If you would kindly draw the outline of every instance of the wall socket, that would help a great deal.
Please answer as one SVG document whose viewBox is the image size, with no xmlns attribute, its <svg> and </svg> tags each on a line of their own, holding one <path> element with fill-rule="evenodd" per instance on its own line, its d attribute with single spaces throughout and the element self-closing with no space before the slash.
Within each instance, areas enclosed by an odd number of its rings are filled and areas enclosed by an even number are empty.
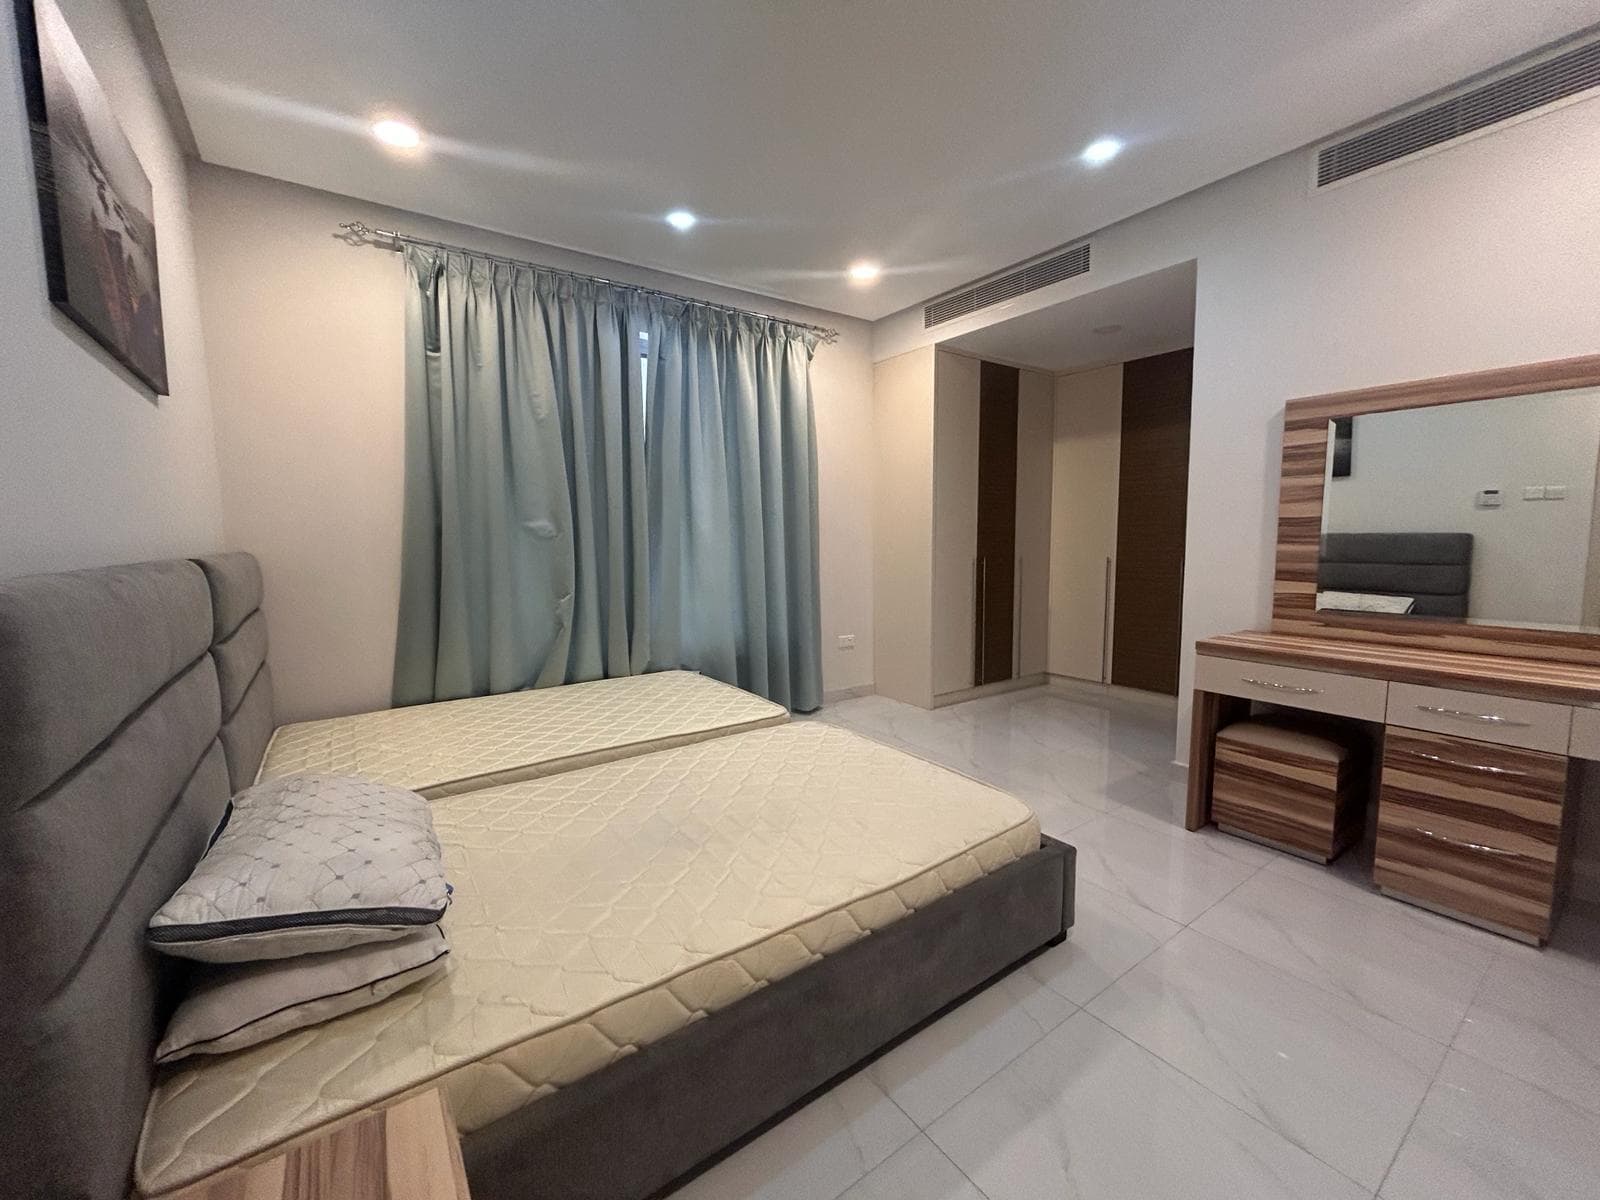
<svg viewBox="0 0 1600 1200">
<path fill-rule="evenodd" d="M 850 634 L 841 634 L 837 636 L 837 649 L 840 651 L 853 651 L 856 647 L 856 635 L 852 633 Z"/>
</svg>

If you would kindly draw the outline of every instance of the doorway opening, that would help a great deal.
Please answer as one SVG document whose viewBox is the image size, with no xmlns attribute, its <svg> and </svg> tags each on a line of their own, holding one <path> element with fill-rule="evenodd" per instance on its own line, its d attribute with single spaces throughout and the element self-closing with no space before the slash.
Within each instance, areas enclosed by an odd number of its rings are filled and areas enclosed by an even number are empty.
<svg viewBox="0 0 1600 1200">
<path fill-rule="evenodd" d="M 1187 512 L 1196 264 L 1188 262 L 1092 292 L 940 343 L 936 371 L 936 408 L 970 436 L 946 439 L 947 469 L 936 469 L 935 526 L 944 512 L 944 586 L 953 592 L 970 585 L 970 604 L 954 603 L 956 629 L 944 661 L 947 686 L 985 687 L 1035 672 L 1172 696 L 1178 693 Z M 1039 438 L 1050 439 L 1047 467 Z"/>
</svg>

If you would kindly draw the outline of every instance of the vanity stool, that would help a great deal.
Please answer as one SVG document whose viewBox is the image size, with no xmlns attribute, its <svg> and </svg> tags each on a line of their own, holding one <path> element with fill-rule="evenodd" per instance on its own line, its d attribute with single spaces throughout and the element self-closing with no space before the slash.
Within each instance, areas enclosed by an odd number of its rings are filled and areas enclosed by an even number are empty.
<svg viewBox="0 0 1600 1200">
<path fill-rule="evenodd" d="M 1238 721 L 1218 731 L 1215 741 L 1211 814 L 1219 829 L 1327 864 L 1362 835 L 1367 804 L 1365 756 L 1349 736 L 1277 716 Z"/>
</svg>

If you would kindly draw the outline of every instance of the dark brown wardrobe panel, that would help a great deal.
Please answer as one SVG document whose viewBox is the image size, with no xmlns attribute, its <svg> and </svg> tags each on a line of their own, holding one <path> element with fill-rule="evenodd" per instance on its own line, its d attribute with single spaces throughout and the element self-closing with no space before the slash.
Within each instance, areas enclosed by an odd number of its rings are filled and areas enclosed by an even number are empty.
<svg viewBox="0 0 1600 1200">
<path fill-rule="evenodd" d="M 1010 679 L 1013 674 L 1017 480 L 1017 448 L 1019 369 L 986 361 L 980 363 L 978 451 L 977 563 L 974 651 L 974 681 L 979 685 Z"/>
<path fill-rule="evenodd" d="M 1192 378 L 1192 348 L 1128 362 L 1124 365 L 1111 681 L 1115 685 L 1174 695 L 1178 692 Z"/>
</svg>

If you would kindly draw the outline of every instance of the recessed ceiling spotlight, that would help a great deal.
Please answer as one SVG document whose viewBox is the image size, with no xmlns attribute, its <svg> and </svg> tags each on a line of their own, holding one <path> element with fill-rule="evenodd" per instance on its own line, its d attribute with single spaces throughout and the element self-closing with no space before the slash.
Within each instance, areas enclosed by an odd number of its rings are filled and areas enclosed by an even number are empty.
<svg viewBox="0 0 1600 1200">
<path fill-rule="evenodd" d="M 1124 144 L 1120 139 L 1113 137 L 1102 137 L 1090 143 L 1080 154 L 1080 160 L 1087 165 L 1097 167 L 1106 164 L 1120 153 Z"/>
<path fill-rule="evenodd" d="M 881 274 L 881 268 L 878 264 L 867 261 L 861 261 L 851 265 L 847 271 L 848 278 L 854 283 L 860 285 L 869 284 L 876 281 Z"/>
<path fill-rule="evenodd" d="M 679 232 L 686 232 L 694 227 L 698 221 L 696 215 L 688 210 L 678 209 L 667 214 L 665 219 L 669 225 Z"/>
<path fill-rule="evenodd" d="M 402 149 L 413 149 L 421 144 L 421 133 L 415 126 L 399 119 L 382 119 L 371 125 L 371 131 L 378 140 L 389 146 Z"/>
<path fill-rule="evenodd" d="M 1092 332 L 1098 335 L 1111 335 L 1122 331 L 1124 327 L 1122 324 L 1108 324 L 1092 328 Z"/>
</svg>

